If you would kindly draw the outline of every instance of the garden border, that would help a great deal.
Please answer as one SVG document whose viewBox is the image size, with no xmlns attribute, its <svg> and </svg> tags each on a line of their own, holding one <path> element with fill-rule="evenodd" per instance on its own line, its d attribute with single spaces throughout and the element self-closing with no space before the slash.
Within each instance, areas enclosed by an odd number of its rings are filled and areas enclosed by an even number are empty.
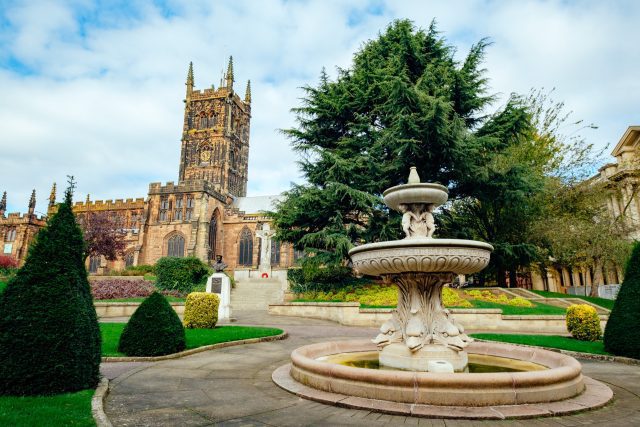
<svg viewBox="0 0 640 427">
<path fill-rule="evenodd" d="M 149 357 L 135 356 L 134 357 L 118 356 L 111 357 L 111 356 L 102 357 L 101 362 L 103 363 L 122 362 L 152 362 L 176 359 L 198 353 L 211 350 L 239 345 L 282 340 L 288 338 L 288 332 L 284 331 L 280 334 L 263 337 L 223 342 L 199 347 L 176 353 L 160 356 Z"/>
</svg>

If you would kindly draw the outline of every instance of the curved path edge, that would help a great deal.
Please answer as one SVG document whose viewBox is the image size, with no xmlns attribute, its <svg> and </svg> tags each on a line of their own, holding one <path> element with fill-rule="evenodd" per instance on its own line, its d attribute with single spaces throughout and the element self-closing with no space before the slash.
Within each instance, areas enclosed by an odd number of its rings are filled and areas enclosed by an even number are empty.
<svg viewBox="0 0 640 427">
<path fill-rule="evenodd" d="M 117 362 L 151 362 L 175 359 L 206 351 L 239 345 L 281 340 L 288 338 L 288 334 L 285 330 L 281 334 L 263 337 L 223 342 L 199 347 L 172 354 L 152 357 L 102 357 L 101 361 L 104 363 Z"/>
<path fill-rule="evenodd" d="M 97 427 L 112 427 L 112 424 L 108 418 L 104 410 L 104 402 L 109 392 L 109 380 L 103 377 L 100 381 L 92 399 L 91 403 L 91 407 L 92 415 L 96 423 Z"/>
<path fill-rule="evenodd" d="M 272 381 L 281 388 L 300 397 L 318 402 L 351 409 L 363 409 L 387 414 L 446 419 L 465 419 L 496 420 L 559 416 L 573 414 L 603 407 L 613 399 L 613 391 L 606 385 L 589 377 L 583 376 L 586 388 L 583 393 L 573 398 L 562 401 L 537 404 L 509 405 L 500 405 L 485 407 L 464 407 L 411 404 L 370 399 L 317 390 L 297 382 L 290 376 L 291 364 L 285 364 L 272 372 Z"/>
<path fill-rule="evenodd" d="M 629 365 L 640 365 L 640 360 L 621 356 L 607 355 L 574 351 L 550 347 L 538 346 L 502 341 L 474 338 L 475 341 L 482 342 L 504 343 L 523 347 L 538 348 L 559 353 L 578 358 L 619 363 Z"/>
</svg>

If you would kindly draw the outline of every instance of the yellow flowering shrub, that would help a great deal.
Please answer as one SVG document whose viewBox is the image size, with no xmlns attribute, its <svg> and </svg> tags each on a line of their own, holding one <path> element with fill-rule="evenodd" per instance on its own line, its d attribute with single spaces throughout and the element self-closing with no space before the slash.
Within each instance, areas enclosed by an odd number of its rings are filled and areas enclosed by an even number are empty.
<svg viewBox="0 0 640 427">
<path fill-rule="evenodd" d="M 495 303 L 507 305 L 511 306 L 524 307 L 534 307 L 533 303 L 526 299 L 521 297 L 517 297 L 509 298 L 505 293 L 501 293 L 497 295 L 489 290 L 479 290 L 476 289 L 472 290 L 465 290 L 464 293 L 474 299 Z"/>
<path fill-rule="evenodd" d="M 217 322 L 218 318 L 219 296 L 213 293 L 201 292 L 193 292 L 188 294 L 186 299 L 183 324 L 187 328 L 205 328 L 210 329 L 214 328 Z"/>
<path fill-rule="evenodd" d="M 599 317 L 595 308 L 586 304 L 575 304 L 567 307 L 566 320 L 567 328 L 570 334 L 575 338 L 582 341 L 597 341 L 602 335 L 602 331 Z"/>
<path fill-rule="evenodd" d="M 341 290 L 337 292 L 308 292 L 301 295 L 301 298 L 316 301 L 323 301 L 360 302 L 360 304 L 368 306 L 396 306 L 398 291 L 396 286 L 392 285 L 380 285 L 376 284 L 367 287 L 351 288 Z M 442 293 L 443 305 L 450 307 L 472 307 L 471 303 L 460 296 L 458 292 L 452 289 L 444 287 Z"/>
</svg>

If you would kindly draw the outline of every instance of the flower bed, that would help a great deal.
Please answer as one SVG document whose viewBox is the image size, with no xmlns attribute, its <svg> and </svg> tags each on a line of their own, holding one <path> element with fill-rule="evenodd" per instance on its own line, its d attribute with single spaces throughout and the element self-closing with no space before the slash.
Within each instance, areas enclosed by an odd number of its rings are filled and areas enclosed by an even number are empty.
<svg viewBox="0 0 640 427">
<path fill-rule="evenodd" d="M 470 297 L 477 300 L 500 304 L 512 306 L 517 307 L 532 307 L 535 305 L 528 300 L 524 298 L 520 297 L 509 298 L 506 294 L 502 293 L 495 293 L 489 290 L 465 290 L 464 293 Z"/>
<path fill-rule="evenodd" d="M 147 297 L 157 290 L 153 283 L 148 281 L 142 280 L 112 279 L 103 279 L 103 280 L 91 282 L 91 289 L 94 300 L 105 300 Z M 161 291 L 164 295 L 178 297 L 182 295 L 177 291 Z"/>
</svg>

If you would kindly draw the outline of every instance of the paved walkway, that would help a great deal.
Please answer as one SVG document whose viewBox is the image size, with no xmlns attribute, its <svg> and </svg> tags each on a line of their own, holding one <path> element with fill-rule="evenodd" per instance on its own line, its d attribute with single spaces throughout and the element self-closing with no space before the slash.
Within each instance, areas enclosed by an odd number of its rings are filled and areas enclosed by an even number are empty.
<svg viewBox="0 0 640 427">
<path fill-rule="evenodd" d="M 301 345 L 333 339 L 348 339 L 373 336 L 375 329 L 346 327 L 327 321 L 287 317 L 268 316 L 263 312 L 236 312 L 237 324 L 272 325 L 287 330 L 291 336 L 286 340 L 225 348 L 197 354 L 182 359 L 152 363 L 129 363 L 103 364 L 103 373 L 111 379 L 112 392 L 107 399 L 106 412 L 114 426 L 309 426 L 339 426 L 420 425 L 431 426 L 482 425 L 551 426 L 606 425 L 607 427 L 640 425 L 640 368 L 636 366 L 582 360 L 585 374 L 610 385 L 615 392 L 615 402 L 602 409 L 566 417 L 503 421 L 472 421 L 427 419 L 388 415 L 361 410 L 349 410 L 305 400 L 280 389 L 271 380 L 271 374 L 274 369 L 288 362 L 290 352 Z"/>
</svg>

